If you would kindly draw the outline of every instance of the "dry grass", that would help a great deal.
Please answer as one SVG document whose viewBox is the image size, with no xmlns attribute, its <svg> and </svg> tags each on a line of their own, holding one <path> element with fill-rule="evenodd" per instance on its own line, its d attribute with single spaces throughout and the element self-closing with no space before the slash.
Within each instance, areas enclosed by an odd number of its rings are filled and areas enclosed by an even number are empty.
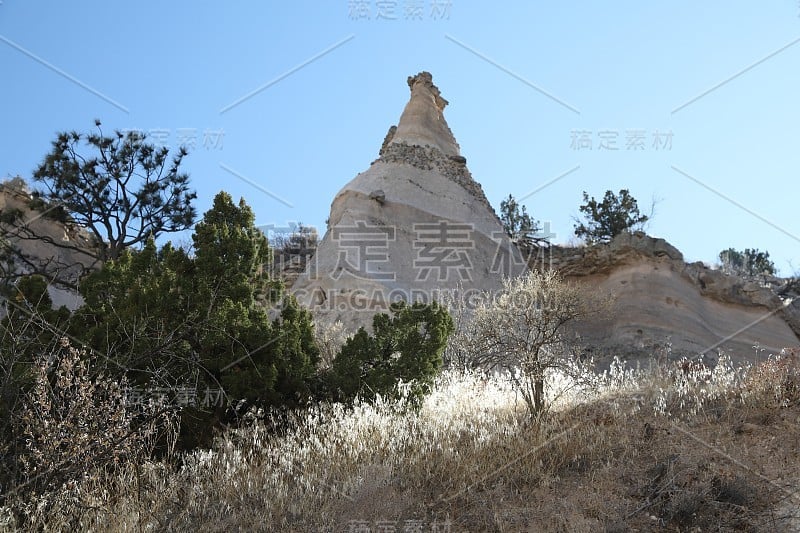
<svg viewBox="0 0 800 533">
<path fill-rule="evenodd" d="M 553 408 L 542 420 L 533 424 L 506 379 L 475 374 L 445 373 L 419 411 L 408 410 L 400 403 L 359 404 L 349 411 L 338 405 L 321 406 L 281 422 L 282 431 L 268 431 L 263 423 L 225 433 L 213 451 L 188 455 L 179 468 L 156 463 L 126 470 L 102 485 L 80 487 L 94 506 L 81 508 L 78 530 L 129 531 L 594 531 L 793 531 L 800 521 L 800 400 L 797 361 L 772 359 L 755 369 L 734 369 L 724 362 L 713 371 L 688 365 L 638 372 L 615 366 L 590 387 L 577 387 L 564 377 L 551 376 Z M 61 530 L 65 524 L 53 519 L 43 530 Z"/>
</svg>

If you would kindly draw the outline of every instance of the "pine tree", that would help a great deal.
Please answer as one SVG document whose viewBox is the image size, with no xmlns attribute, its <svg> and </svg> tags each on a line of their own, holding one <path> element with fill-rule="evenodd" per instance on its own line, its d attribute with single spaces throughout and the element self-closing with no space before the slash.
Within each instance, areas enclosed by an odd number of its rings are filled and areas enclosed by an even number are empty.
<svg viewBox="0 0 800 533">
<path fill-rule="evenodd" d="M 86 342 L 95 352 L 106 356 L 103 365 L 109 373 L 125 373 L 136 385 L 174 388 L 195 381 L 198 369 L 193 363 L 192 329 L 201 319 L 194 283 L 194 265 L 186 253 L 168 243 L 159 250 L 151 237 L 140 251 L 125 250 L 117 260 L 107 262 L 101 270 L 93 273 L 82 282 L 80 288 L 85 304 L 76 311 L 71 322 L 71 330 L 74 336 Z"/>
<path fill-rule="evenodd" d="M 589 244 L 608 242 L 621 233 L 642 225 L 649 220 L 649 217 L 640 213 L 636 199 L 631 195 L 627 189 L 622 189 L 617 196 L 610 190 L 606 191 L 603 201 L 597 201 L 594 197 L 590 199 L 587 193 L 583 191 L 583 199 L 585 203 L 579 207 L 587 222 L 575 226 L 575 236 L 584 237 Z"/>
<path fill-rule="evenodd" d="M 377 395 L 394 397 L 398 395 L 397 385 L 400 380 L 411 384 L 409 397 L 414 401 L 419 401 L 423 395 L 429 391 L 433 381 L 442 364 L 442 356 L 448 337 L 454 329 L 452 318 L 445 308 L 434 302 L 430 304 L 415 303 L 410 306 L 401 301 L 391 306 L 392 317 L 382 313 L 373 317 L 373 334 L 369 335 L 363 327 L 350 339 L 346 342 L 333 362 L 331 370 L 326 377 L 328 389 L 335 400 L 350 401 L 358 397 L 368 400 L 374 399 Z"/>
<path fill-rule="evenodd" d="M 775 275 L 775 265 L 769 258 L 769 252 L 761 252 L 757 249 L 746 249 L 742 252 L 730 248 L 719 253 L 719 257 L 723 271 L 730 274 L 738 275 L 744 277 L 754 277 L 762 274 Z"/>
<path fill-rule="evenodd" d="M 200 358 L 205 368 L 211 372 L 231 397 L 258 401 L 275 387 L 278 372 L 274 349 L 275 333 L 266 309 L 256 302 L 261 297 L 273 304 L 280 295 L 280 284 L 268 279 L 268 265 L 271 258 L 267 238 L 254 226 L 255 217 L 252 211 L 242 199 L 237 207 L 228 193 L 222 192 L 215 197 L 213 206 L 196 226 L 194 235 L 196 292 L 201 308 L 207 309 L 202 329 L 198 331 Z"/>
<path fill-rule="evenodd" d="M 46 241 L 49 246 L 91 257 L 98 263 L 119 258 L 125 249 L 143 246 L 149 238 L 187 229 L 194 223 L 196 212 L 192 204 L 197 195 L 189 187 L 189 175 L 180 171 L 180 166 L 188 151 L 182 147 L 170 158 L 170 149 L 149 144 L 145 135 L 137 132 L 116 132 L 109 136 L 103 134 L 100 121 L 95 121 L 97 133 L 62 132 L 58 134 L 50 151 L 32 175 L 39 189 L 34 191 L 29 207 L 40 212 L 41 216 L 84 229 L 92 237 L 91 247 L 85 243 L 55 241 L 47 235 L 39 233 L 35 226 L 23 222 L 21 211 L 0 212 L 0 226 L 14 236 L 15 244 L 5 243 L 5 253 L 31 273 L 41 274 L 51 281 L 75 289 L 75 276 L 66 276 L 63 272 L 67 267 L 73 269 L 81 265 L 64 265 L 58 256 L 39 258 L 24 251 L 21 241 Z M 79 279 L 90 270 L 82 267 Z"/>
<path fill-rule="evenodd" d="M 76 325 L 96 350 L 106 352 L 120 369 L 135 377 L 137 383 L 176 391 L 191 386 L 199 399 L 210 391 L 219 391 L 223 404 L 188 406 L 183 410 L 183 445 L 208 444 L 210 426 L 221 419 L 226 409 L 241 402 L 267 407 L 303 405 L 311 395 L 319 354 L 313 339 L 313 327 L 310 315 L 291 297 L 285 297 L 280 315 L 271 321 L 268 310 L 282 298 L 282 285 L 269 277 L 270 248 L 264 235 L 254 225 L 255 215 L 243 200 L 236 206 L 228 193 L 220 192 L 210 209 L 196 226 L 193 237 L 195 256 L 191 257 L 168 244 L 159 251 L 151 239 L 141 251 L 126 251 L 118 260 L 109 262 L 81 285 L 86 304 L 79 312 Z"/>
<path fill-rule="evenodd" d="M 530 244 L 539 240 L 547 240 L 545 239 L 537 238 L 536 234 L 539 230 L 539 222 L 531 217 L 527 212 L 526 206 L 522 205 L 520 210 L 520 205 L 512 195 L 509 195 L 507 199 L 502 201 L 500 205 L 501 214 L 500 219 L 506 233 L 514 243 L 521 244 Z"/>
</svg>

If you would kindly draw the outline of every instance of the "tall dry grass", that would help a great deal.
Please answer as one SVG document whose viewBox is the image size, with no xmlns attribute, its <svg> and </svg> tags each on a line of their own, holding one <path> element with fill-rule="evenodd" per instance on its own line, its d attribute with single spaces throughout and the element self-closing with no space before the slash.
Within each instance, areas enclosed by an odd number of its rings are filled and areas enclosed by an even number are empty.
<svg viewBox="0 0 800 533">
<path fill-rule="evenodd" d="M 62 513 L 38 525 L 42 530 L 147 531 L 524 531 L 528 530 L 619 531 L 665 528 L 672 530 L 790 530 L 797 518 L 800 440 L 800 398 L 797 361 L 788 354 L 753 368 L 734 368 L 725 358 L 712 370 L 688 361 L 640 371 L 618 362 L 603 374 L 586 373 L 576 382 L 573 371 L 548 375 L 551 411 L 534 424 L 507 376 L 467 372 L 444 372 L 419 410 L 412 409 L 402 400 L 352 406 L 324 405 L 224 432 L 212 450 L 189 453 L 178 466 L 157 462 L 123 465 L 114 476 L 83 487 L 85 498 L 71 517 Z M 15 529 L 12 512 L 3 511 L 4 528 Z"/>
</svg>

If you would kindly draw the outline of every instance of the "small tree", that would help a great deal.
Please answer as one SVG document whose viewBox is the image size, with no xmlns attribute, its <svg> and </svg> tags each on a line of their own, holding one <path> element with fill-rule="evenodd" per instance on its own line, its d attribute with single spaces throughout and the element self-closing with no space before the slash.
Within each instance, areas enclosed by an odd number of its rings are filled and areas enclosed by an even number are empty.
<svg viewBox="0 0 800 533">
<path fill-rule="evenodd" d="M 195 382 L 199 370 L 191 331 L 205 320 L 205 310 L 199 308 L 196 296 L 195 268 L 191 258 L 181 249 L 173 248 L 169 242 L 159 250 L 152 237 L 141 250 L 126 250 L 115 260 L 109 261 L 82 281 L 79 288 L 85 304 L 75 312 L 70 323 L 71 332 L 97 352 L 110 355 L 105 361 L 107 372 L 125 375 L 136 385 L 172 388 Z"/>
<path fill-rule="evenodd" d="M 621 189 L 617 196 L 609 189 L 600 203 L 594 197 L 590 198 L 584 190 L 583 195 L 584 204 L 579 207 L 587 222 L 575 225 L 575 235 L 586 239 L 589 244 L 608 242 L 621 233 L 639 227 L 649 220 L 649 217 L 640 213 L 636 199 L 632 197 L 627 189 Z"/>
<path fill-rule="evenodd" d="M 291 233 L 279 233 L 271 240 L 270 245 L 274 250 L 289 254 L 296 254 L 315 250 L 318 244 L 319 236 L 315 227 L 306 225 L 301 222 L 295 224 L 290 222 Z"/>
<path fill-rule="evenodd" d="M 291 233 L 283 233 L 277 232 L 270 242 L 273 253 L 272 272 L 276 277 L 285 279 L 287 272 L 294 272 L 299 273 L 305 270 L 305 266 L 315 252 L 319 241 L 319 236 L 316 229 L 312 226 L 307 226 L 302 223 L 291 223 Z"/>
<path fill-rule="evenodd" d="M 476 309 L 472 322 L 469 326 L 471 351 L 473 355 L 473 364 L 484 368 L 504 371 L 510 376 L 515 387 L 524 400 L 532 416 L 539 416 L 546 408 L 545 379 L 548 372 L 553 369 L 568 369 L 569 355 L 564 343 L 566 330 L 571 324 L 601 309 L 601 302 L 584 296 L 576 286 L 564 282 L 558 274 L 552 271 L 545 273 L 534 271 L 522 277 L 504 280 L 503 289 L 498 295 L 488 294 Z"/>
<path fill-rule="evenodd" d="M 501 213 L 500 218 L 504 230 L 514 243 L 519 244 L 530 244 L 536 241 L 536 234 L 540 229 L 538 221 L 530 217 L 525 206 L 521 206 L 513 196 L 510 194 L 506 200 L 501 201 L 500 208 Z"/>
<path fill-rule="evenodd" d="M 146 142 L 146 136 L 137 132 L 117 132 L 112 136 L 104 135 L 99 121 L 95 121 L 98 132 L 85 134 L 74 132 L 59 133 L 50 152 L 32 176 L 43 188 L 34 192 L 31 205 L 47 217 L 86 229 L 94 239 L 95 247 L 92 251 L 80 246 L 80 252 L 93 253 L 98 261 L 117 259 L 124 249 L 143 244 L 151 236 L 156 237 L 162 233 L 182 231 L 192 226 L 196 213 L 191 203 L 197 195 L 189 190 L 187 174 L 180 172 L 179 167 L 187 151 L 182 146 L 170 161 L 168 148 L 159 148 Z M 23 240 L 46 240 L 53 246 L 76 250 L 79 246 L 72 242 L 59 242 L 38 233 L 20 220 L 14 228 L 16 238 Z M 18 246 L 15 253 L 23 260 L 26 254 Z M 42 273 L 51 279 L 56 274 L 50 269 Z"/>
<path fill-rule="evenodd" d="M 472 329 L 473 307 L 473 302 L 468 290 L 466 292 L 460 283 L 456 291 L 444 291 L 438 300 L 448 311 L 453 322 L 453 331 L 449 336 L 443 354 L 443 366 L 450 370 L 463 371 L 470 370 L 473 365 Z"/>
<path fill-rule="evenodd" d="M 763 274 L 774 275 L 775 271 L 774 263 L 770 260 L 768 252 L 761 252 L 757 249 L 746 249 L 742 252 L 730 248 L 719 253 L 719 258 L 723 271 L 727 273 L 744 277 L 752 277 Z"/>
<path fill-rule="evenodd" d="M 296 407 L 305 404 L 311 397 L 320 358 L 320 350 L 316 343 L 313 320 L 310 312 L 299 305 L 294 296 L 288 295 L 283 298 L 280 316 L 273 321 L 274 344 L 271 348 L 277 372 L 277 377 L 273 394 L 265 397 L 267 405 L 274 405 Z"/>
<path fill-rule="evenodd" d="M 88 277 L 81 285 L 86 304 L 77 314 L 75 333 L 88 340 L 97 351 L 110 354 L 118 368 L 126 372 L 138 384 L 178 391 L 188 388 L 199 396 L 213 389 L 223 401 L 185 409 L 182 427 L 183 445 L 208 444 L 209 429 L 228 407 L 243 399 L 249 405 L 275 406 L 298 406 L 310 397 L 319 356 L 314 340 L 311 316 L 290 297 L 285 297 L 278 317 L 271 321 L 268 308 L 277 303 L 282 296 L 282 285 L 269 276 L 270 249 L 264 234 L 254 226 L 255 215 L 243 199 L 236 205 L 228 193 L 222 192 L 215 197 L 213 206 L 196 226 L 193 238 L 195 253 L 194 258 L 168 244 L 159 251 L 151 238 L 141 251 L 126 250 L 117 261 L 108 261 L 102 269 Z M 204 412 L 205 407 L 213 407 L 214 413 Z"/>
<path fill-rule="evenodd" d="M 446 309 L 434 302 L 430 304 L 415 303 L 410 306 L 401 301 L 391 305 L 392 316 L 378 314 L 373 319 L 373 334 L 369 335 L 363 327 L 352 337 L 346 341 L 340 352 L 334 360 L 331 371 L 326 376 L 327 386 L 336 400 L 351 401 L 358 397 L 372 401 L 377 395 L 398 396 L 397 381 L 411 382 L 410 399 L 417 401 L 428 391 L 442 364 L 442 353 L 453 327 L 452 319 Z"/>
<path fill-rule="evenodd" d="M 223 191 L 214 198 L 213 206 L 196 226 L 193 238 L 198 279 L 202 282 L 201 292 L 206 299 L 230 298 L 241 301 L 250 307 L 256 300 L 274 303 L 279 299 L 283 284 L 271 278 L 268 267 L 272 259 L 269 242 L 263 232 L 254 225 L 255 215 L 243 198 L 236 205 L 229 194 Z"/>
</svg>

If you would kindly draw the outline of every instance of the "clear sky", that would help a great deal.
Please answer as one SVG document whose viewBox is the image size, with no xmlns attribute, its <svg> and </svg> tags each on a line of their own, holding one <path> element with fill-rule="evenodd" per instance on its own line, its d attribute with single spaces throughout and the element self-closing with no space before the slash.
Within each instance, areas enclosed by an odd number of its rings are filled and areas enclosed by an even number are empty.
<svg viewBox="0 0 800 533">
<path fill-rule="evenodd" d="M 281 226 L 298 221 L 323 228 L 335 193 L 374 160 L 389 126 L 396 123 L 408 98 L 407 76 L 427 69 L 450 104 L 444 113 L 472 173 L 496 208 L 509 193 L 522 200 L 534 217 L 550 223 L 556 242 L 569 242 L 584 190 L 598 198 L 608 189 L 628 188 L 646 211 L 655 197 L 657 210 L 647 232 L 677 245 L 689 261 L 715 261 L 720 249 L 766 248 L 784 276 L 800 270 L 800 223 L 797 216 L 800 121 L 800 5 L 797 0 L 741 1 L 487 2 L 412 0 L 250 2 L 144 1 L 134 2 L 1 0 L 0 5 L 0 118 L 0 177 L 30 176 L 59 130 L 89 131 L 98 117 L 109 134 L 114 129 L 139 129 L 167 146 L 190 145 L 184 165 L 198 193 L 198 211 L 204 212 L 220 189 L 245 198 L 255 211 L 258 223 Z"/>
</svg>

